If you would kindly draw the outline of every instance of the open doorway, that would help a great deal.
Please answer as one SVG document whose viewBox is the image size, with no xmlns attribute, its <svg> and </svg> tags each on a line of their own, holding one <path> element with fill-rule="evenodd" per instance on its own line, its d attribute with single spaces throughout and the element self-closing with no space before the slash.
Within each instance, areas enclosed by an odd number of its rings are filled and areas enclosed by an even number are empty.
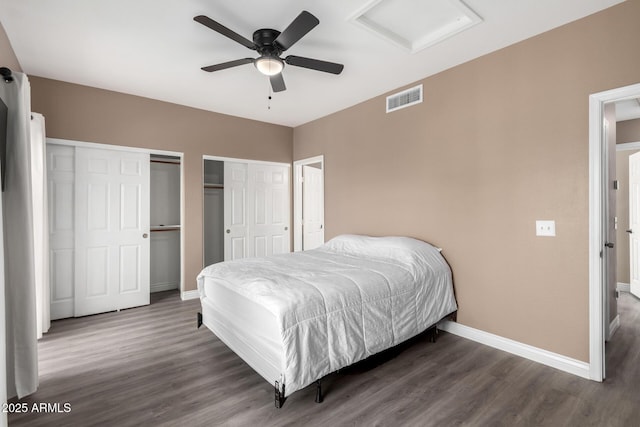
<svg viewBox="0 0 640 427">
<path fill-rule="evenodd" d="M 640 287 L 640 254 L 636 252 L 640 249 L 640 188 L 638 187 L 640 179 L 640 131 L 640 98 L 615 102 L 616 116 L 616 179 L 618 183 L 616 195 L 616 211 L 618 227 L 616 231 L 617 249 L 617 260 L 616 271 L 618 292 L 630 292 L 632 281 L 636 296 L 640 296 L 637 288 Z"/>
<path fill-rule="evenodd" d="M 324 158 L 323 155 L 300 160 L 294 162 L 294 251 L 309 250 L 324 244 Z"/>
<path fill-rule="evenodd" d="M 616 288 L 616 240 L 617 236 L 616 227 L 622 224 L 617 223 L 616 200 L 616 192 L 620 182 L 616 176 L 616 130 L 615 105 L 619 103 L 640 98 L 640 84 L 638 84 L 590 95 L 589 162 L 590 187 L 589 210 L 590 223 L 589 246 L 590 343 L 590 378 L 601 382 L 606 376 L 605 341 L 612 336 L 619 324 L 616 324 L 617 313 Z"/>
</svg>

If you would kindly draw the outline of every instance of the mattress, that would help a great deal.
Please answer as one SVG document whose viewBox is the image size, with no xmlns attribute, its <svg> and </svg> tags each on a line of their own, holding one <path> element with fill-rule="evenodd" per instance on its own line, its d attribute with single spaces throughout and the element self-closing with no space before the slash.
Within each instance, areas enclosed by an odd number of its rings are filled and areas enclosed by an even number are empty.
<svg viewBox="0 0 640 427">
<path fill-rule="evenodd" d="M 457 309 L 453 291 L 450 268 L 437 249 L 427 243 L 404 237 L 374 237 L 346 235 L 337 237 L 317 249 L 262 258 L 243 259 L 215 264 L 205 268 L 197 278 L 203 310 L 203 323 L 271 384 L 280 383 L 286 396 L 328 374 L 402 342 L 420 333 Z"/>
<path fill-rule="evenodd" d="M 207 296 L 201 299 L 203 318 L 203 324 L 207 327 L 266 380 L 271 384 L 282 380 L 281 376 L 283 363 L 283 346 L 280 332 L 277 326 L 276 316 L 258 304 L 234 292 L 215 280 L 205 280 L 203 293 Z"/>
</svg>

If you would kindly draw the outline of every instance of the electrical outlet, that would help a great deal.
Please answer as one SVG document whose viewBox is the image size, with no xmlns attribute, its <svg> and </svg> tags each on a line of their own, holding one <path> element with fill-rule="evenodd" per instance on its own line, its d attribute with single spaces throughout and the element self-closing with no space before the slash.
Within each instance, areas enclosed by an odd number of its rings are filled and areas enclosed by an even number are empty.
<svg viewBox="0 0 640 427">
<path fill-rule="evenodd" d="M 556 235 L 555 228 L 555 220 L 536 220 L 536 236 L 543 236 L 552 237 Z"/>
</svg>

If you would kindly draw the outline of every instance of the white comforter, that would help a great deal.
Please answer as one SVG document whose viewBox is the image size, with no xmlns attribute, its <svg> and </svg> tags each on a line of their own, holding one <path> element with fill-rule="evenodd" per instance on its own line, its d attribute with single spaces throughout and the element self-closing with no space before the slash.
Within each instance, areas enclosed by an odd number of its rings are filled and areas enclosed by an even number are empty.
<svg viewBox="0 0 640 427">
<path fill-rule="evenodd" d="M 321 377 L 402 342 L 423 331 L 457 308 L 453 292 L 450 268 L 435 247 L 417 240 L 403 237 L 376 238 L 363 236 L 346 235 L 337 237 L 318 249 L 263 258 L 245 259 L 215 264 L 204 269 L 198 277 L 198 287 L 204 299 L 204 280 L 207 276 L 266 308 L 277 318 L 284 348 L 284 364 L 282 368 L 282 378 L 287 395 L 310 384 Z"/>
</svg>

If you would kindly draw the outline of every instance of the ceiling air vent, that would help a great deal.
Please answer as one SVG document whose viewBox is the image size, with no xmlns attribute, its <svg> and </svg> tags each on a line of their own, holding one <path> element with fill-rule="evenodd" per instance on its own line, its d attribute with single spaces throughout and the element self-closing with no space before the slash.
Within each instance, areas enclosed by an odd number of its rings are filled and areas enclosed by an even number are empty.
<svg viewBox="0 0 640 427">
<path fill-rule="evenodd" d="M 388 96 L 386 99 L 386 112 L 388 113 L 394 111 L 420 103 L 423 101 L 423 86 L 422 84 L 403 91 L 393 95 Z"/>
</svg>

